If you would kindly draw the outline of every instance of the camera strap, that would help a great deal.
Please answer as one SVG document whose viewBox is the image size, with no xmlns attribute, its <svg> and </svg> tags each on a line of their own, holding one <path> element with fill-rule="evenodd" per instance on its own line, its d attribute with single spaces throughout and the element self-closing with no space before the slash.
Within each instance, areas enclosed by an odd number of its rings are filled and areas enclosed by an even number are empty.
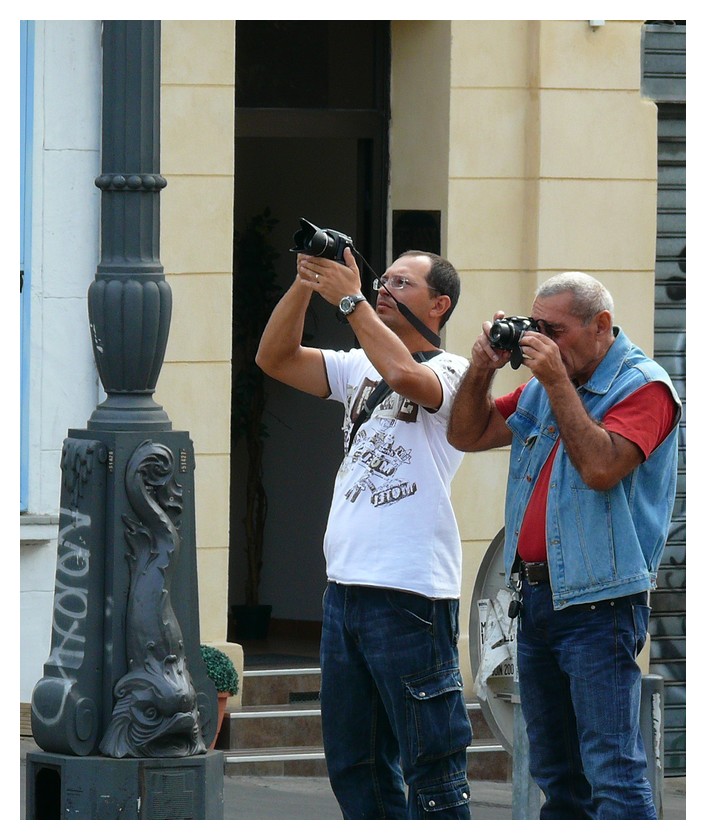
<svg viewBox="0 0 706 840">
<path fill-rule="evenodd" d="M 395 301 L 400 312 L 416 330 L 426 338 L 434 346 L 439 347 L 441 342 L 441 337 L 433 331 L 410 311 L 408 307 L 393 296 L 389 290 L 387 290 L 390 295 Z"/>
<path fill-rule="evenodd" d="M 352 426 L 350 431 L 348 451 L 350 451 L 353 441 L 361 425 L 369 419 L 377 405 L 391 392 L 391 388 L 382 378 L 365 401 L 358 416 Z M 418 351 L 412 354 L 413 358 L 420 363 L 428 360 L 441 353 L 441 349 L 431 351 Z"/>
</svg>

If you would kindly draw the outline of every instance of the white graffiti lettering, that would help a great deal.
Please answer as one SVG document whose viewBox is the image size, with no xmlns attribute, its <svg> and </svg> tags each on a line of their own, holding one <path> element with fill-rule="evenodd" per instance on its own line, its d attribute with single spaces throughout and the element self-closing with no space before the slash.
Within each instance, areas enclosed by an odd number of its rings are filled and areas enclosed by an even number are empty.
<svg viewBox="0 0 706 840">
<path fill-rule="evenodd" d="M 91 524 L 90 516 L 75 509 L 61 508 L 62 521 L 68 522 L 59 530 L 56 579 L 53 615 L 53 646 L 48 663 L 56 667 L 64 678 L 68 672 L 78 670 L 84 661 L 86 640 L 86 623 L 88 604 L 88 588 L 79 584 L 88 575 L 90 566 L 90 551 L 86 548 L 84 534 Z"/>
</svg>

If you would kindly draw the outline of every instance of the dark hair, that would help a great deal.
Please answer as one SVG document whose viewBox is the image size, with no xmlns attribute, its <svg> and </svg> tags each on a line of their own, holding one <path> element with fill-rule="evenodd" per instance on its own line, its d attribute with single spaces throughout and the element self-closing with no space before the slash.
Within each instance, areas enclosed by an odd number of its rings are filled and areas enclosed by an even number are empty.
<svg viewBox="0 0 706 840">
<path fill-rule="evenodd" d="M 431 262 L 431 266 L 426 278 L 428 284 L 432 292 L 450 297 L 451 305 L 444 315 L 440 323 L 440 327 L 444 326 L 450 317 L 457 304 L 460 294 L 460 278 L 454 266 L 446 259 L 434 253 L 418 250 L 409 250 L 399 256 L 420 256 L 428 258 Z"/>
</svg>

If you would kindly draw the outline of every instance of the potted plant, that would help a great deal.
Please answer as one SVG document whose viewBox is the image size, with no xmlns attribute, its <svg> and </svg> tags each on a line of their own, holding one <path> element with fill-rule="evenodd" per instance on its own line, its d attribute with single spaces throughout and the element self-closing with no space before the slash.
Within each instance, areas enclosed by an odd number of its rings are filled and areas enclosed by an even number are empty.
<svg viewBox="0 0 706 840">
<path fill-rule="evenodd" d="M 272 606 L 260 604 L 259 591 L 263 559 L 264 532 L 267 515 L 267 495 L 263 478 L 264 445 L 267 433 L 264 417 L 266 401 L 265 378 L 255 359 L 262 333 L 281 292 L 275 266 L 279 253 L 271 244 L 271 234 L 278 220 L 273 218 L 269 207 L 249 220 L 243 231 L 236 231 L 234 237 L 234 301 L 233 333 L 234 337 L 232 401 L 233 447 L 243 438 L 247 462 L 244 523 L 246 565 L 245 604 L 232 606 L 236 639 L 265 638 Z"/>
<path fill-rule="evenodd" d="M 218 715 L 216 731 L 213 741 L 209 748 L 213 750 L 222 725 L 228 698 L 237 694 L 239 689 L 239 677 L 236 669 L 231 659 L 222 651 L 212 646 L 201 644 L 200 651 L 206 667 L 207 674 L 216 688 L 218 699 Z"/>
</svg>

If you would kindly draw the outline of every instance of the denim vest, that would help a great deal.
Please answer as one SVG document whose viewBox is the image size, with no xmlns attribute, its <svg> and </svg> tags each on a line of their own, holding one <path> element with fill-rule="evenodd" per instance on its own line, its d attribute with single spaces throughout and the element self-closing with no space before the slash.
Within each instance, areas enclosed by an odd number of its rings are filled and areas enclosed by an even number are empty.
<svg viewBox="0 0 706 840">
<path fill-rule="evenodd" d="M 554 608 L 633 594 L 653 588 L 667 535 L 676 492 L 678 441 L 678 421 L 669 434 L 644 462 L 608 491 L 590 490 L 574 467 L 560 442 L 550 477 L 546 516 L 546 543 Z M 524 388 L 516 410 L 506 421 L 513 434 L 506 498 L 504 564 L 508 584 L 515 557 L 521 524 L 539 473 L 560 434 L 547 394 L 541 384 L 534 378 Z M 590 416 L 599 422 L 611 407 L 649 382 L 664 382 L 670 389 L 681 413 L 681 404 L 667 373 L 630 341 L 619 328 L 614 328 L 615 340 L 587 383 L 576 390 Z"/>
</svg>

